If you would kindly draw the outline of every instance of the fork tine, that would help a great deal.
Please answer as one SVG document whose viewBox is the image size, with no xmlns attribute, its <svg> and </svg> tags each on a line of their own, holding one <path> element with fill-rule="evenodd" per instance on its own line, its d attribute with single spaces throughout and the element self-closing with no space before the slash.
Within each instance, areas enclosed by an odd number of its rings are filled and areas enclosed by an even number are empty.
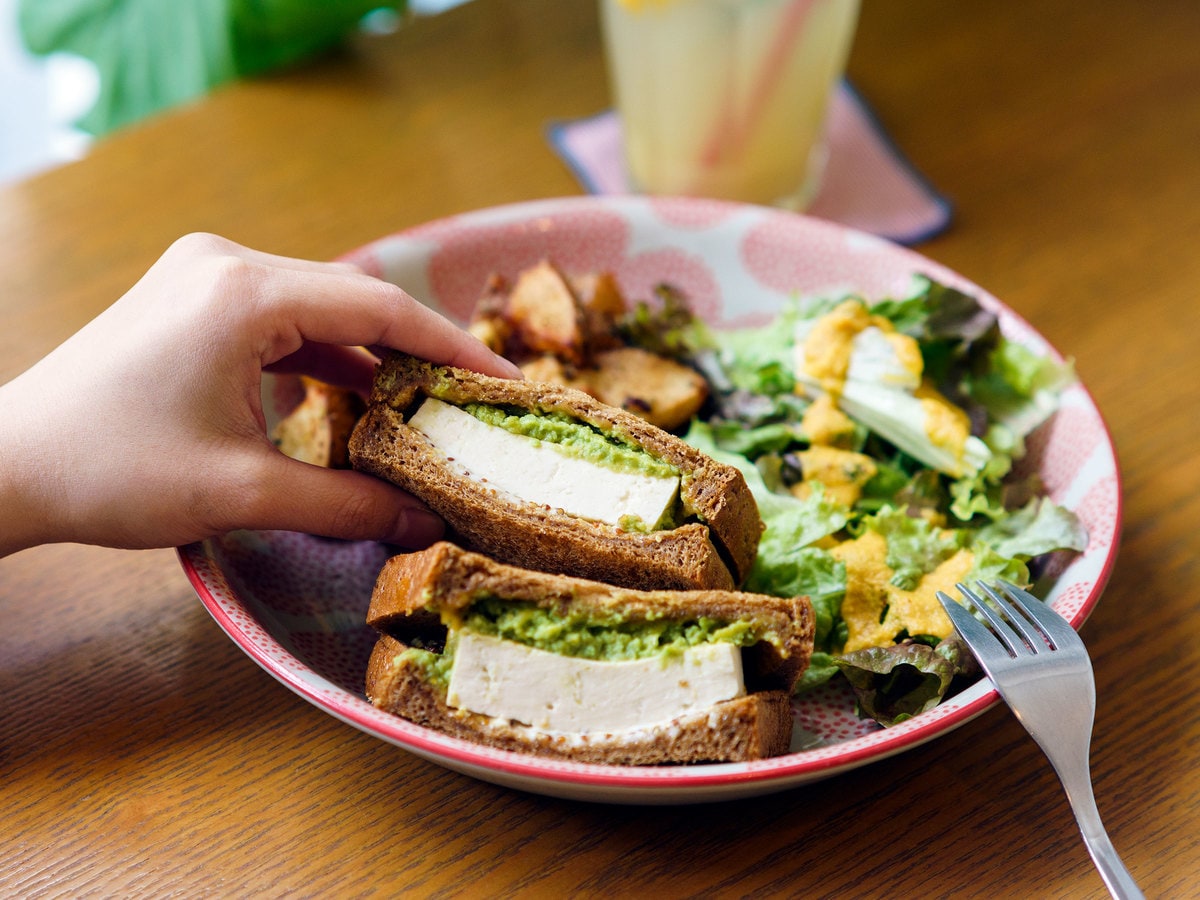
<svg viewBox="0 0 1200 900">
<path fill-rule="evenodd" d="M 1009 628 L 1019 634 L 1030 652 L 1037 653 L 1046 650 L 1048 645 L 1051 649 L 1056 649 L 1057 645 L 1045 632 L 1029 610 L 1020 604 L 1015 605 L 993 586 L 980 582 L 979 586 L 988 596 L 994 605 L 1001 613 Z M 1023 610 L 1026 614 L 1022 615 Z"/>
<path fill-rule="evenodd" d="M 1058 649 L 1080 641 L 1078 634 L 1068 621 L 1044 602 L 1014 584 L 1002 579 L 997 583 L 1014 605 L 1026 612 L 1052 640 Z"/>
<path fill-rule="evenodd" d="M 997 639 L 1002 643 L 1008 651 L 1010 656 L 1015 657 L 1026 651 L 1023 633 L 1019 633 L 1020 641 L 1014 640 L 1014 630 L 992 607 L 962 583 L 956 583 L 956 587 L 963 595 L 988 622 Z"/>
<path fill-rule="evenodd" d="M 943 608 L 960 635 L 977 657 L 988 649 L 996 640 L 995 635 L 975 618 L 962 604 L 942 591 L 937 591 L 936 595 Z"/>
</svg>

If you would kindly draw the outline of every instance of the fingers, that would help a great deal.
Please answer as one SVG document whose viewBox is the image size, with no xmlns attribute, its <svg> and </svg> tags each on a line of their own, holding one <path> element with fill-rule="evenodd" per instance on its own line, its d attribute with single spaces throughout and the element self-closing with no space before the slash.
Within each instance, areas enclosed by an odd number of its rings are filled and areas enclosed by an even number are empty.
<svg viewBox="0 0 1200 900">
<path fill-rule="evenodd" d="M 175 254 L 205 256 L 233 256 L 246 262 L 271 268 L 286 269 L 300 272 L 361 274 L 361 270 L 351 263 L 340 261 L 318 261 L 272 254 L 250 248 L 223 237 L 213 234 L 197 232 L 180 237 L 168 251 L 167 255 Z"/>
<path fill-rule="evenodd" d="M 305 374 L 330 384 L 355 391 L 365 397 L 370 393 L 377 358 L 362 348 L 320 343 L 306 343 L 297 351 L 266 367 L 271 372 L 290 374 Z"/>
<path fill-rule="evenodd" d="M 267 286 L 263 287 L 268 305 L 282 312 L 302 340 L 334 344 L 389 348 L 411 353 L 435 363 L 464 367 L 500 377 L 519 377 L 519 370 L 511 363 L 495 354 L 480 341 L 394 285 L 366 275 L 347 272 L 299 272 L 291 270 L 277 270 Z"/>
<path fill-rule="evenodd" d="M 253 320 L 242 327 L 259 327 L 264 312 L 273 319 L 261 362 L 265 366 L 272 366 L 311 343 L 397 349 L 436 363 L 462 367 L 501 377 L 522 377 L 516 366 L 489 350 L 481 341 L 413 298 L 397 286 L 365 274 L 349 263 L 307 261 L 257 251 L 213 235 L 195 234 L 178 240 L 170 253 L 214 257 L 237 263 L 229 268 L 242 285 L 238 292 L 252 296 L 256 302 L 243 303 L 240 308 Z M 361 380 L 361 365 L 343 355 L 339 359 L 325 351 L 314 351 L 314 356 L 295 359 L 288 364 L 325 362 L 344 367 L 353 385 Z"/>
<path fill-rule="evenodd" d="M 297 531 L 346 540 L 377 540 L 413 548 L 423 547 L 439 539 L 444 531 L 443 521 L 417 500 L 386 481 L 359 472 L 327 469 L 302 463 L 275 453 L 257 481 L 256 490 L 246 498 L 248 508 L 234 513 L 241 528 Z"/>
</svg>

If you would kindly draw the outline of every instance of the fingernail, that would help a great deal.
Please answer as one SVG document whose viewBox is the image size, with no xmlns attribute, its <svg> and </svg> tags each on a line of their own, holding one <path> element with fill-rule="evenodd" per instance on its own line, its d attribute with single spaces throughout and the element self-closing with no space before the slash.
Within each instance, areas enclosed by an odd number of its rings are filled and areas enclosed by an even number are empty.
<svg viewBox="0 0 1200 900">
<path fill-rule="evenodd" d="M 496 356 L 502 366 L 508 369 L 508 377 L 518 380 L 523 380 L 525 376 L 523 371 L 516 364 L 501 356 Z"/>
</svg>

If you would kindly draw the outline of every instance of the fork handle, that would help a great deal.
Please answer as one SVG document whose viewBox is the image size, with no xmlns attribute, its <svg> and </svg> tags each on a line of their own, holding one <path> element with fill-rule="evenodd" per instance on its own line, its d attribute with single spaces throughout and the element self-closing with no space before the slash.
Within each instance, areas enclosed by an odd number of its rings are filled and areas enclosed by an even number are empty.
<svg viewBox="0 0 1200 900">
<path fill-rule="evenodd" d="M 1051 761 L 1059 775 L 1090 855 L 1109 892 L 1115 900 L 1144 900 L 1144 896 L 1117 853 L 1102 823 L 1095 800 L 1089 772 L 1086 764 L 1083 768 L 1063 766 L 1061 770 L 1052 756 Z"/>
</svg>

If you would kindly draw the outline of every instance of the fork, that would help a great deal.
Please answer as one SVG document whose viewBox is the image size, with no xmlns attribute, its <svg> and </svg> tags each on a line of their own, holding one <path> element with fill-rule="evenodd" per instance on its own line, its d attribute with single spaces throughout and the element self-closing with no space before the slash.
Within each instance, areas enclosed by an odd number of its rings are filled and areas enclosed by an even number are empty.
<svg viewBox="0 0 1200 900">
<path fill-rule="evenodd" d="M 1105 832 L 1095 801 L 1089 770 L 1089 754 L 1095 707 L 1094 675 L 1087 649 L 1071 625 L 1038 598 L 1004 580 L 996 586 L 978 583 L 990 604 L 959 582 L 956 587 L 984 621 L 973 616 L 965 606 L 939 590 L 936 597 L 1006 704 L 1048 757 L 1064 788 L 1091 857 L 1111 895 L 1118 900 L 1143 897 Z"/>
</svg>

